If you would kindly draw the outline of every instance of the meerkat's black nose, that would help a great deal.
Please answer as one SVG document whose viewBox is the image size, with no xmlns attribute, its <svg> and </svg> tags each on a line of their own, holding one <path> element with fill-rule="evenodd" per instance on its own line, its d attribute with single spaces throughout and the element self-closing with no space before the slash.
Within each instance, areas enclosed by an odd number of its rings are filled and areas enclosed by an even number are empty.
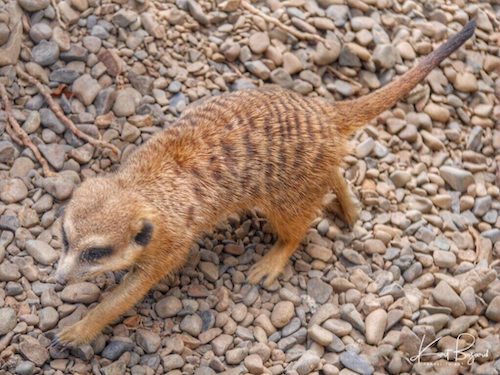
<svg viewBox="0 0 500 375">
<path fill-rule="evenodd" d="M 62 272 L 59 271 L 61 270 L 57 270 L 55 274 L 55 276 L 56 282 L 62 285 L 66 284 L 68 280 L 66 275 Z"/>
</svg>

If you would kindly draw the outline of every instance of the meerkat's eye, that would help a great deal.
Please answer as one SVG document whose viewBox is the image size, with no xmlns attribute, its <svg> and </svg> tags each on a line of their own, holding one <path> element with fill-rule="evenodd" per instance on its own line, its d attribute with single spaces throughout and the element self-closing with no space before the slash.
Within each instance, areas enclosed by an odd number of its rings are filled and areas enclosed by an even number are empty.
<svg viewBox="0 0 500 375">
<path fill-rule="evenodd" d="M 153 229 L 153 224 L 147 221 L 146 220 L 143 224 L 141 231 L 134 237 L 134 241 L 138 244 L 142 246 L 145 246 L 151 241 Z"/>
<path fill-rule="evenodd" d="M 64 227 L 62 227 L 62 242 L 64 251 L 67 252 L 69 248 L 69 243 L 66 232 L 64 229 Z"/>
<path fill-rule="evenodd" d="M 110 256 L 113 252 L 111 247 L 96 247 L 94 248 L 90 248 L 81 253 L 80 258 L 82 261 L 91 262 L 98 260 L 104 257 Z"/>
</svg>

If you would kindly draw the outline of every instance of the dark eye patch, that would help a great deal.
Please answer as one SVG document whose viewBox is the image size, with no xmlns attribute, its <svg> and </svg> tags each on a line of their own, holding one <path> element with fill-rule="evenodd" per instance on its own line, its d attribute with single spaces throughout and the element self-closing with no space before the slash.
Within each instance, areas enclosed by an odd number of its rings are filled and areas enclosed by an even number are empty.
<svg viewBox="0 0 500 375">
<path fill-rule="evenodd" d="M 134 237 L 134 241 L 138 244 L 142 246 L 146 246 L 151 240 L 153 231 L 153 227 L 152 223 L 148 222 L 144 222 L 143 226 L 140 232 Z"/>
<path fill-rule="evenodd" d="M 65 252 L 67 252 L 69 248 L 69 243 L 66 232 L 64 229 L 64 225 L 62 228 L 62 241 L 63 247 Z"/>
<path fill-rule="evenodd" d="M 113 251 L 111 247 L 97 247 L 93 248 L 90 248 L 81 253 L 80 258 L 83 261 L 88 262 L 92 262 L 111 255 Z"/>
</svg>

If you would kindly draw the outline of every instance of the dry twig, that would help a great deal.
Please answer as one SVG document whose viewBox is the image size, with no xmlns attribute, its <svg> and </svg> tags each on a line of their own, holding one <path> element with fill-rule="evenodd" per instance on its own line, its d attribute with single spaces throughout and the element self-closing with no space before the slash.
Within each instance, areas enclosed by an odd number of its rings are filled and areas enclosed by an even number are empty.
<svg viewBox="0 0 500 375">
<path fill-rule="evenodd" d="M 277 19 L 266 14 L 252 5 L 248 1 L 243 0 L 241 3 L 242 7 L 248 11 L 262 18 L 268 22 L 273 24 L 292 35 L 300 40 L 311 40 L 323 43 L 326 47 L 329 45 L 326 39 L 318 35 L 300 31 L 296 29 L 286 25 Z"/>
<path fill-rule="evenodd" d="M 66 23 L 63 21 L 62 20 L 61 16 L 60 11 L 55 1 L 56 0 L 51 0 L 51 4 L 55 11 L 57 20 L 60 26 L 64 31 L 67 27 Z"/>
<path fill-rule="evenodd" d="M 15 118 L 12 113 L 12 109 L 4 83 L 0 83 L 0 95 L 4 105 L 4 109 L 7 115 L 8 123 L 11 127 L 12 133 L 14 134 L 9 133 L 14 140 L 18 143 L 31 150 L 42 167 L 43 172 L 46 177 L 56 176 L 56 173 L 51 170 L 47 161 L 41 154 L 37 146 L 33 144 L 27 133 L 24 131 Z"/>
<path fill-rule="evenodd" d="M 347 76 L 336 69 L 330 66 L 327 67 L 327 68 L 331 73 L 335 75 L 339 78 L 352 84 L 358 87 L 362 87 L 362 85 L 358 82 Z"/>
<path fill-rule="evenodd" d="M 36 86 L 39 92 L 45 99 L 50 108 L 63 124 L 67 127 L 78 137 L 96 147 L 103 147 L 112 150 L 116 155 L 120 155 L 120 150 L 115 146 L 110 143 L 92 137 L 78 129 L 74 123 L 64 114 L 59 104 L 52 98 L 51 94 L 48 90 L 39 80 L 23 71 L 18 65 L 16 69 L 18 75 L 33 85 Z"/>
</svg>

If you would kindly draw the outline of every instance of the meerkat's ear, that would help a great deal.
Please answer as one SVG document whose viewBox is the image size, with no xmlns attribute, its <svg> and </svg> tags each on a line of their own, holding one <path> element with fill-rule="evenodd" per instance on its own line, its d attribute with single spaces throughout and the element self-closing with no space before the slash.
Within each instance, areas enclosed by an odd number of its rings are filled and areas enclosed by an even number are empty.
<svg viewBox="0 0 500 375">
<path fill-rule="evenodd" d="M 146 219 L 140 221 L 142 222 L 141 223 L 139 227 L 140 228 L 137 234 L 135 235 L 134 240 L 135 243 L 142 246 L 145 246 L 149 244 L 151 240 L 153 235 L 154 227 L 151 221 L 150 221 Z"/>
</svg>

